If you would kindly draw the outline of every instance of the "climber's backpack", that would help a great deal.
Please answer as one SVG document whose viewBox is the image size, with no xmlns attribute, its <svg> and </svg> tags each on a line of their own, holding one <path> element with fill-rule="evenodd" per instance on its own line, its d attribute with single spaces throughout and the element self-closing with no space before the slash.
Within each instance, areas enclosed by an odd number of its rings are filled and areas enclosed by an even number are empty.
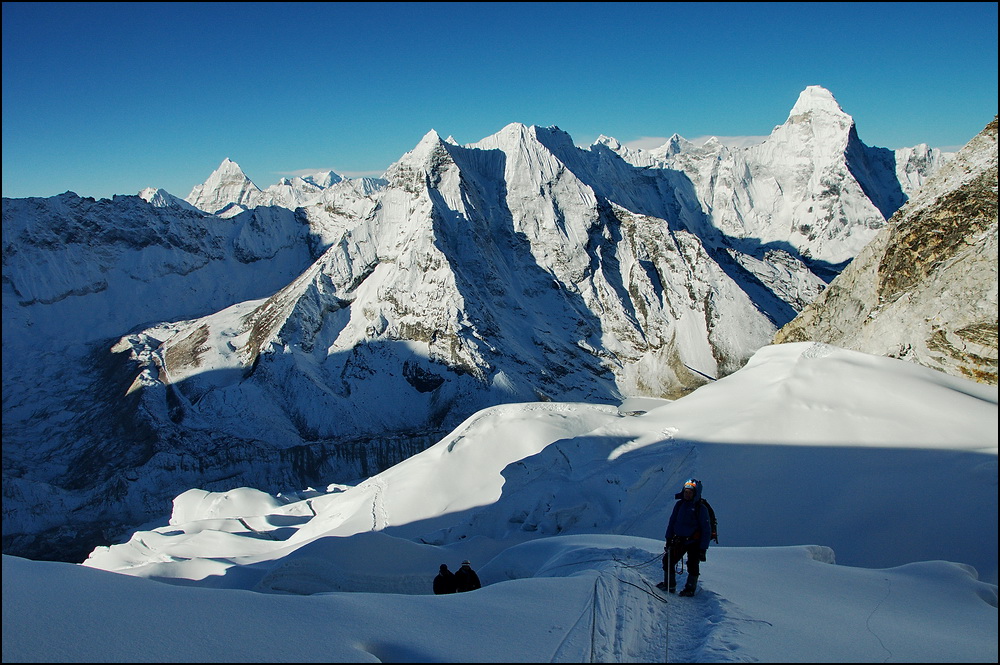
<svg viewBox="0 0 1000 665">
<path fill-rule="evenodd" d="M 717 522 L 716 515 L 714 510 L 708 501 L 703 498 L 702 497 L 701 502 L 708 510 L 711 527 L 711 539 L 718 544 L 717 527 Z"/>
</svg>

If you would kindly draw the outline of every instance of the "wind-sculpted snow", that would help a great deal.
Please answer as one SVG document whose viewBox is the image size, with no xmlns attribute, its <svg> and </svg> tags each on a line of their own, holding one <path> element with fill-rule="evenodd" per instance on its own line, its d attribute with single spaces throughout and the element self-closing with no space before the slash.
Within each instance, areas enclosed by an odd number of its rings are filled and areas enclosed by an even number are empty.
<svg viewBox="0 0 1000 665">
<path fill-rule="evenodd" d="M 801 662 L 996 662 L 995 587 L 979 582 L 961 565 L 938 561 L 875 571 L 834 565 L 814 558 L 818 547 L 722 548 L 713 553 L 714 581 L 693 599 L 662 595 L 648 579 L 659 565 L 659 541 L 617 536 L 560 536 L 531 551 L 515 547 L 481 568 L 487 585 L 475 592 L 434 597 L 427 591 L 438 562 L 462 560 L 459 551 L 421 550 L 395 538 L 353 543 L 316 542 L 315 556 L 275 571 L 274 580 L 292 581 L 292 588 L 249 593 L 232 574 L 225 576 L 236 588 L 209 588 L 213 578 L 173 586 L 68 564 L 29 561 L 4 555 L 4 661 L 92 662 L 145 661 L 251 662 L 293 660 L 297 662 Z M 500 563 L 535 554 L 570 564 L 533 576 L 492 575 Z M 328 589 L 332 578 L 346 582 L 344 590 L 312 593 L 313 581 Z M 423 593 L 408 593 L 418 579 Z M 993 607 L 982 597 L 994 593 Z"/>
</svg>

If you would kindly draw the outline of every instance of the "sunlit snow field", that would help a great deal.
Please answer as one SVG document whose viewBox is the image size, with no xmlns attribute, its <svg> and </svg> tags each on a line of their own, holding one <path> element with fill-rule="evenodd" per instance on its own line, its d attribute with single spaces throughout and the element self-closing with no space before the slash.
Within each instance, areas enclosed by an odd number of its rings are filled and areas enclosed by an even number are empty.
<svg viewBox="0 0 1000 665">
<path fill-rule="evenodd" d="M 246 487 L 219 494 L 193 489 L 177 497 L 172 515 L 122 544 L 96 550 L 83 566 L 3 557 L 3 661 L 565 662 L 605 661 L 796 662 L 997 662 L 997 390 L 903 362 L 807 343 L 765 347 L 741 370 L 676 401 L 640 400 L 621 407 L 575 403 L 512 404 L 483 410 L 429 449 L 358 484 L 296 489 L 274 496 Z M 687 477 L 698 477 L 719 517 L 720 542 L 709 550 L 695 598 L 668 595 L 658 589 L 664 528 L 676 493 Z M 468 557 L 485 585 L 472 593 L 432 596 L 430 582 L 442 562 L 454 569 Z"/>
</svg>

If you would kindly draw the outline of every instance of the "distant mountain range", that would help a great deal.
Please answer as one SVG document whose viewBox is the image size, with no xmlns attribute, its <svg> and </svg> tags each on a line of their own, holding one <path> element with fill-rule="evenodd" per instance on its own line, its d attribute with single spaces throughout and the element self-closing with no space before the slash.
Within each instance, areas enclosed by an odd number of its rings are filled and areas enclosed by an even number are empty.
<svg viewBox="0 0 1000 665">
<path fill-rule="evenodd" d="M 887 220 L 954 158 L 923 146 L 894 151 L 866 146 L 829 91 L 814 85 L 803 91 L 787 119 L 760 145 L 731 149 L 714 140 L 698 147 L 677 136 L 653 151 L 630 150 L 608 136 L 582 150 L 560 129 L 513 125 L 465 147 L 430 132 L 379 179 L 350 180 L 331 173 L 285 180 L 261 191 L 230 159 L 183 200 L 159 189 L 97 201 L 67 193 L 54 198 L 3 199 L 3 552 L 35 558 L 82 561 L 91 550 L 168 511 L 171 499 L 188 488 L 220 491 L 243 485 L 269 492 L 367 477 L 425 448 L 478 410 L 495 404 L 544 400 L 616 403 L 629 396 L 676 398 L 736 370 L 808 306 L 887 225 Z M 996 255 L 993 251 L 993 349 L 996 345 Z"/>
</svg>

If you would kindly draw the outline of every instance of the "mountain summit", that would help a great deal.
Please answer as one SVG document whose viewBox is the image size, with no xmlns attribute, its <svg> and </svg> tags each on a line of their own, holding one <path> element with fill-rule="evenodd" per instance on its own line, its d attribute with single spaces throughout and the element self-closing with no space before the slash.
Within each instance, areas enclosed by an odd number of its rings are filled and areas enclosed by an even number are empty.
<svg viewBox="0 0 1000 665">
<path fill-rule="evenodd" d="M 853 124 L 853 119 L 843 111 L 831 92 L 821 86 L 814 85 L 808 87 L 801 92 L 789 115 L 788 120 L 799 119 L 812 113 L 821 113 L 830 115 L 846 121 L 848 125 Z"/>
<path fill-rule="evenodd" d="M 794 113 L 761 145 L 731 150 L 717 141 L 698 147 L 678 137 L 667 151 L 629 151 L 611 138 L 582 149 L 560 128 L 510 124 L 480 142 L 461 146 L 432 130 L 379 179 L 352 180 L 333 175 L 286 179 L 262 191 L 228 158 L 183 204 L 163 193 L 95 201 L 67 194 L 49 199 L 4 199 L 4 447 L 4 551 L 65 560 L 82 559 L 95 545 L 151 518 L 184 489 L 225 490 L 240 484 L 271 492 L 366 477 L 427 447 L 479 409 L 510 402 L 571 401 L 616 404 L 629 395 L 674 399 L 739 369 L 822 290 L 882 227 L 918 184 L 948 161 L 939 151 L 870 149 L 858 140 L 853 122 L 821 87 L 801 94 Z"/>
<path fill-rule="evenodd" d="M 261 190 L 248 178 L 238 164 L 226 158 L 212 174 L 205 183 L 194 187 L 185 201 L 198 208 L 214 214 L 222 212 L 231 205 L 235 205 L 245 208 L 254 203 L 254 199 L 261 194 Z"/>
</svg>

